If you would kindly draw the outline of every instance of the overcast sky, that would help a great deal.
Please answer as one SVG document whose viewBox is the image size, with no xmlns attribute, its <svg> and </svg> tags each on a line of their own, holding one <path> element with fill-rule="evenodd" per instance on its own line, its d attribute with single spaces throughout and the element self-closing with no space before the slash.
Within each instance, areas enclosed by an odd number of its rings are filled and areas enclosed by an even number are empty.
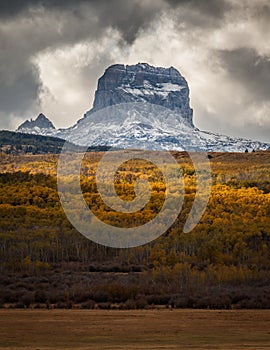
<svg viewBox="0 0 270 350">
<path fill-rule="evenodd" d="M 188 81 L 191 92 L 191 105 L 194 110 L 194 124 L 204 130 L 216 131 L 234 136 L 241 136 L 270 142 L 270 0 L 76 0 L 10 0 L 0 2 L 0 129 L 15 129 L 23 120 L 36 117 L 41 111 L 58 127 L 68 127 L 75 123 L 85 112 L 91 108 L 98 78 L 104 71 L 107 66 L 115 63 L 134 64 L 140 62 L 146 62 L 152 65 L 177 68 Z"/>
</svg>

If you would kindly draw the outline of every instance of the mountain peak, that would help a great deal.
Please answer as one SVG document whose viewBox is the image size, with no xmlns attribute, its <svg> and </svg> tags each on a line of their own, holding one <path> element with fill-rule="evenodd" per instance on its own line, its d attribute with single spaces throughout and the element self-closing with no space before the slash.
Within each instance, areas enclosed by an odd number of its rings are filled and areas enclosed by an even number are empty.
<svg viewBox="0 0 270 350">
<path fill-rule="evenodd" d="M 115 64 L 107 68 L 105 72 L 98 82 L 98 86 L 95 95 L 94 104 L 91 113 L 101 109 L 107 107 L 122 103 L 137 102 L 146 102 L 162 106 L 179 113 L 189 124 L 193 125 L 192 116 L 193 118 L 193 111 L 190 107 L 189 100 L 189 88 L 187 82 L 177 69 L 173 67 L 165 68 L 152 66 L 147 63 L 140 63 L 133 65 Z"/>
<path fill-rule="evenodd" d="M 51 121 L 42 113 L 40 113 L 36 119 L 37 124 L 38 123 L 42 122 L 46 122 L 46 123 L 48 122 L 52 125 Z"/>
<path fill-rule="evenodd" d="M 35 120 L 33 120 L 31 119 L 24 122 L 18 127 L 17 131 L 23 132 L 27 131 L 28 132 L 32 130 L 34 131 L 36 130 L 38 134 L 38 131 L 47 130 L 55 130 L 55 128 L 52 122 L 42 113 L 41 112 Z"/>
</svg>

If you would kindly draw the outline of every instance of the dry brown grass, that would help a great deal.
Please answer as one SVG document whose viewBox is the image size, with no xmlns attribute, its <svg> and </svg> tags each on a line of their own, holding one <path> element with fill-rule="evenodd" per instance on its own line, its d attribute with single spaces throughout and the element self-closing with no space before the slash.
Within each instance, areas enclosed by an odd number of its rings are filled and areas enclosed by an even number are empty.
<svg viewBox="0 0 270 350">
<path fill-rule="evenodd" d="M 68 349 L 74 350 L 79 349 L 123 349 L 127 350 L 136 349 L 221 349 L 228 349 L 235 350 L 244 349 L 261 350 L 270 349 L 270 310 L 237 310 L 223 311 L 201 310 L 156 310 L 134 311 L 69 310 L 0 310 L 0 348 L 9 350 Z"/>
</svg>

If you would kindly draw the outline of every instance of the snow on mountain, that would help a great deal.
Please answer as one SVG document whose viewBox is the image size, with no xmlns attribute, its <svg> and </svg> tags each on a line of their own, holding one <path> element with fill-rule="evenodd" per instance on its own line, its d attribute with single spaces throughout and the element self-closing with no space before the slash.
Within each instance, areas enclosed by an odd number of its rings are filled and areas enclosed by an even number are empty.
<svg viewBox="0 0 270 350">
<path fill-rule="evenodd" d="M 259 142 L 242 139 L 238 139 L 222 135 L 201 131 L 193 126 L 178 113 L 158 105 L 150 104 L 143 102 L 128 103 L 110 106 L 85 116 L 85 118 L 72 129 L 66 137 L 70 141 L 78 145 L 105 146 L 109 146 L 119 148 L 140 148 L 154 150 L 205 151 L 225 151 L 232 152 L 237 151 L 244 152 L 247 148 L 248 150 L 259 149 L 268 149 L 269 145 Z"/>
<path fill-rule="evenodd" d="M 54 136 L 57 132 L 53 124 L 45 115 L 41 113 L 35 120 L 27 120 L 18 127 L 16 131 L 23 133 L 34 134 L 39 135 L 50 136 Z"/>
<path fill-rule="evenodd" d="M 202 131 L 195 127 L 193 123 L 193 112 L 189 104 L 189 90 L 187 82 L 181 74 L 173 67 L 168 68 L 154 67 L 143 62 L 135 65 L 127 66 L 118 64 L 108 67 L 98 82 L 98 87 L 95 93 L 93 108 L 89 111 L 73 127 L 66 129 L 56 130 L 50 121 L 45 117 L 39 117 L 34 121 L 28 121 L 19 126 L 18 131 L 60 137 L 79 145 L 98 146 L 110 146 L 120 148 L 139 148 L 157 150 L 217 151 L 240 152 L 256 149 L 269 149 L 270 145 L 262 142 L 233 137 Z"/>
<path fill-rule="evenodd" d="M 185 88 L 185 87 L 174 84 L 168 83 L 158 84 L 157 86 L 153 86 L 146 80 L 142 83 L 142 87 L 138 88 L 130 86 L 130 84 L 124 85 L 117 88 L 129 94 L 143 97 L 149 95 L 156 96 L 160 96 L 161 99 L 164 99 L 168 97 L 168 96 L 171 92 L 180 91 Z"/>
</svg>

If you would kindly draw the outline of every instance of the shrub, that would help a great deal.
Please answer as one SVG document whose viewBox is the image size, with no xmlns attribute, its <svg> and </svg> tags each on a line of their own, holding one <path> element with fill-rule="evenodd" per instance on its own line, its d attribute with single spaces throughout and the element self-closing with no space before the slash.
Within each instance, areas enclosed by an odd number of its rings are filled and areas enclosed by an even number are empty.
<svg viewBox="0 0 270 350">
<path fill-rule="evenodd" d="M 124 303 L 123 303 L 121 308 L 124 309 L 130 310 L 131 309 L 136 309 L 137 307 L 136 303 L 133 299 L 129 299 Z"/>
<path fill-rule="evenodd" d="M 25 294 L 22 298 L 22 302 L 26 308 L 30 308 L 28 307 L 33 303 L 35 299 L 33 293 L 29 293 Z"/>
<path fill-rule="evenodd" d="M 95 307 L 95 301 L 91 300 L 89 300 L 87 301 L 82 303 L 80 306 L 81 309 L 94 309 Z"/>
<path fill-rule="evenodd" d="M 111 303 L 107 302 L 102 302 L 104 303 L 99 303 L 98 306 L 99 309 L 106 310 L 111 309 Z"/>
<path fill-rule="evenodd" d="M 142 297 L 140 298 L 137 300 L 136 300 L 135 304 L 136 302 L 136 308 L 139 309 L 143 309 L 147 307 L 148 306 L 148 302 L 147 302 L 146 298 Z"/>
<path fill-rule="evenodd" d="M 45 292 L 41 290 L 37 290 L 34 295 L 35 302 L 40 303 L 46 303 L 47 299 L 48 299 L 46 294 Z"/>
</svg>

